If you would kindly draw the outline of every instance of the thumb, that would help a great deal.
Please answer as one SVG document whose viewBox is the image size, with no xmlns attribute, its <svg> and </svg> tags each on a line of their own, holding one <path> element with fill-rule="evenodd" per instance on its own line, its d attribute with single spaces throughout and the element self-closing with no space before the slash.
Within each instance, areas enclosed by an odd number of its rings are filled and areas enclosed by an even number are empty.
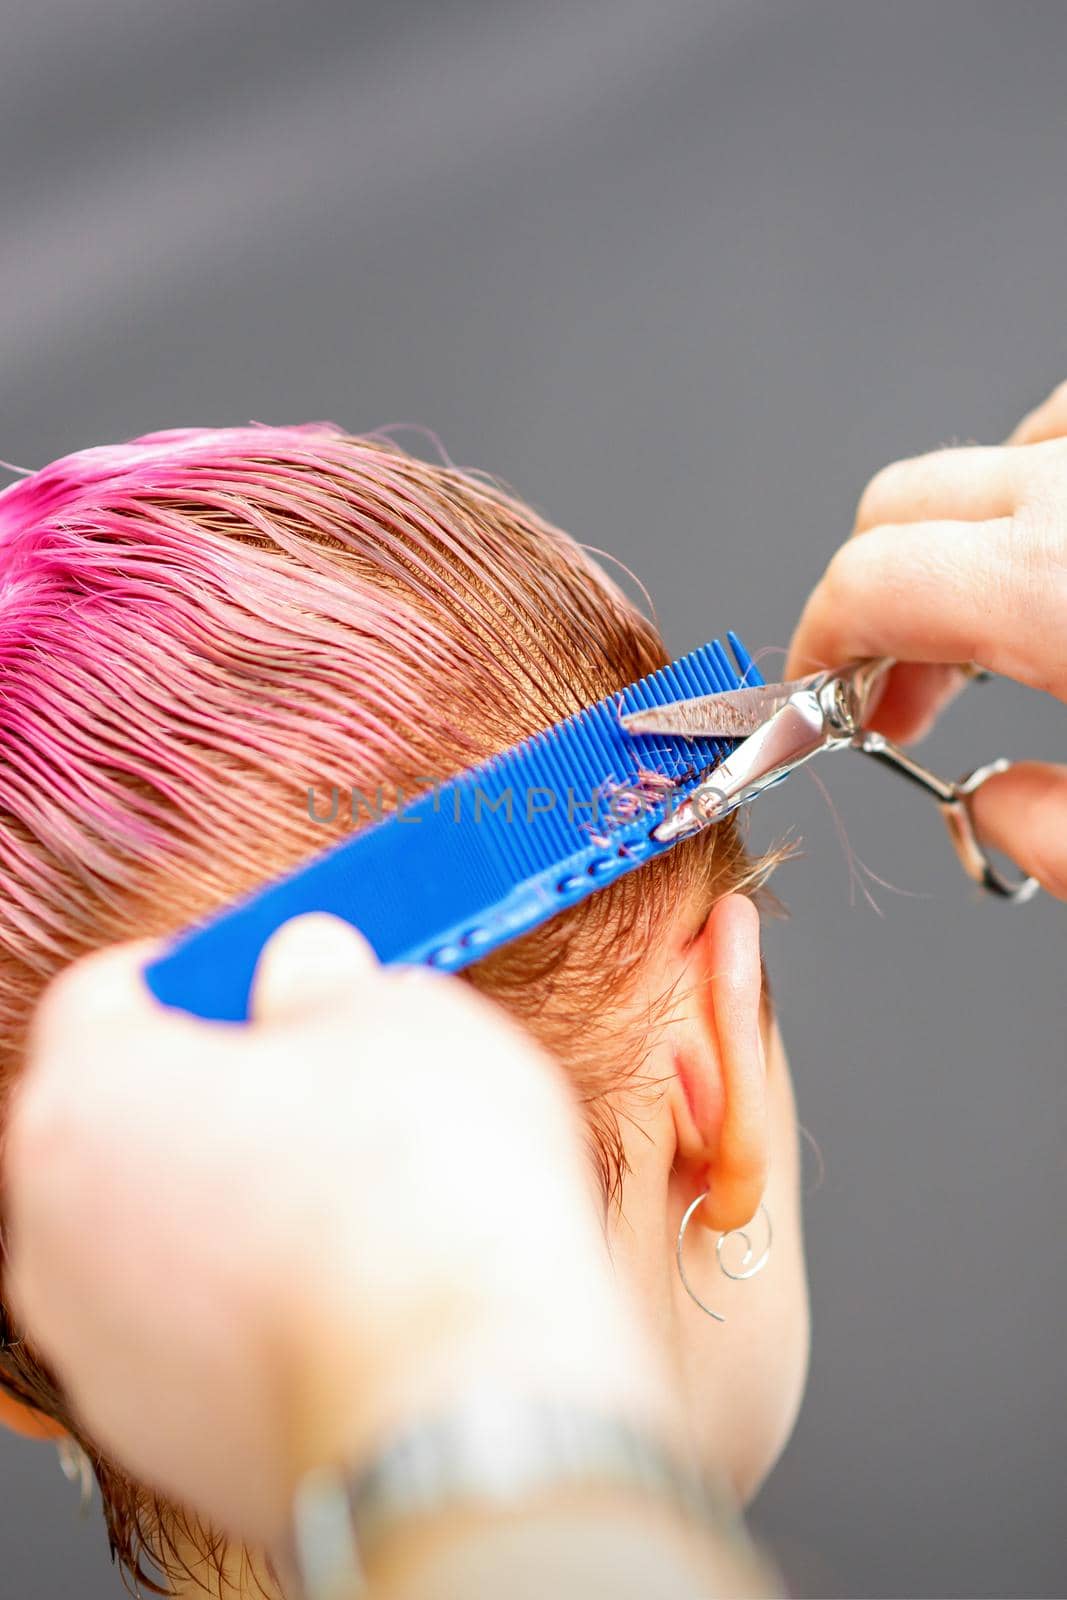
<svg viewBox="0 0 1067 1600">
<path fill-rule="evenodd" d="M 1036 763 L 1019 763 L 981 785 L 971 801 L 975 825 L 981 840 L 1010 856 L 1025 873 L 1035 878 L 1050 895 L 1067 900 L 1067 766 Z"/>
<path fill-rule="evenodd" d="M 354 927 L 337 917 L 322 912 L 297 917 L 282 926 L 270 938 L 260 954 L 253 983 L 251 1010 L 255 1022 L 285 1022 L 310 1017 L 351 1001 L 354 991 L 365 986 L 378 970 L 377 958 L 366 940 Z"/>
</svg>

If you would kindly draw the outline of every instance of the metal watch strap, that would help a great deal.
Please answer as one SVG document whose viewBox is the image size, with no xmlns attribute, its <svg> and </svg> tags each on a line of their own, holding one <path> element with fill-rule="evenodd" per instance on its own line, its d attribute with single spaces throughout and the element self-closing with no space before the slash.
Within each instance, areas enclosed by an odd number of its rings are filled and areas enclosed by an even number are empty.
<svg viewBox="0 0 1067 1600">
<path fill-rule="evenodd" d="M 525 1398 L 481 1394 L 397 1437 L 372 1463 L 353 1472 L 331 1468 L 306 1475 L 294 1503 L 290 1558 L 302 1600 L 347 1600 L 366 1586 L 365 1571 L 379 1547 L 423 1519 L 469 1509 L 504 1512 L 527 1507 L 562 1491 L 633 1494 L 672 1507 L 686 1520 L 704 1525 L 768 1575 L 735 1512 L 695 1466 L 676 1455 L 651 1434 L 621 1417 Z"/>
</svg>

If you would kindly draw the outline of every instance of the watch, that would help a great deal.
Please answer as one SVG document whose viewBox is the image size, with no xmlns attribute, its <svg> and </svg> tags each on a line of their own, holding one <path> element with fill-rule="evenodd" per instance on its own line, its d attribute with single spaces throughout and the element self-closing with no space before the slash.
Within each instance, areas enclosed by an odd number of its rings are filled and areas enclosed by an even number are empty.
<svg viewBox="0 0 1067 1600">
<path fill-rule="evenodd" d="M 752 1565 L 754 1593 L 781 1593 L 735 1510 L 697 1465 L 633 1422 L 617 1415 L 505 1393 L 479 1392 L 397 1436 L 367 1465 L 318 1469 L 305 1475 L 295 1495 L 286 1563 L 294 1575 L 300 1600 L 346 1600 L 365 1591 L 368 1571 L 379 1549 L 423 1520 L 460 1512 L 506 1513 L 529 1508 L 562 1492 L 626 1494 L 672 1508 L 688 1523 L 700 1525 Z"/>
</svg>

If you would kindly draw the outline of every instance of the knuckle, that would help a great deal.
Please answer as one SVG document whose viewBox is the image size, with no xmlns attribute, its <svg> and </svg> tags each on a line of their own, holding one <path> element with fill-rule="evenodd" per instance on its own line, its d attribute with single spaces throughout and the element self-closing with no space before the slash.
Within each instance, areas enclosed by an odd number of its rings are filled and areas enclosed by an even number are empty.
<svg viewBox="0 0 1067 1600">
<path fill-rule="evenodd" d="M 1009 521 L 1006 538 L 1005 557 L 1009 576 L 1018 572 L 1033 585 L 1033 598 L 1045 604 L 1058 593 L 1067 575 L 1067 507 L 1053 485 L 1046 482 L 1036 488 L 1025 504 Z"/>
<path fill-rule="evenodd" d="M 1063 698 L 1067 693 L 1067 664 L 1058 643 L 1067 632 L 1067 533 L 1062 500 L 1044 490 L 1034 496 L 1010 519 L 989 556 L 990 603 L 986 608 L 986 655 L 980 658 L 993 670 L 1017 678 L 1035 688 Z"/>
<path fill-rule="evenodd" d="M 35 1015 L 35 1026 L 47 1029 L 79 1027 L 91 1021 L 95 1024 L 107 1022 L 125 1014 L 129 1010 L 130 996 L 124 969 L 119 963 L 120 953 L 113 948 L 104 948 L 85 955 L 57 972 L 50 980 L 38 1004 Z"/>
<path fill-rule="evenodd" d="M 870 480 L 860 499 L 856 519 L 856 532 L 864 532 L 881 523 L 889 524 L 910 521 L 924 514 L 931 497 L 945 478 L 951 479 L 957 469 L 958 449 L 949 447 L 937 449 L 917 456 L 898 459 L 884 467 Z"/>
<path fill-rule="evenodd" d="M 848 542 L 838 548 L 827 567 L 823 582 L 823 594 L 825 603 L 834 606 L 841 604 L 850 596 L 855 586 L 857 572 L 867 555 L 867 548 L 856 542 Z"/>
<path fill-rule="evenodd" d="M 39 1029 L 49 1029 L 63 1023 L 67 1018 L 77 1015 L 85 1004 L 92 982 L 92 961 L 75 963 L 62 969 L 51 978 L 38 1003 L 35 1020 Z"/>
<path fill-rule="evenodd" d="M 891 463 L 881 469 L 871 478 L 859 499 L 855 521 L 857 529 L 865 529 L 882 520 L 883 513 L 882 508 L 894 501 L 910 469 L 910 461 L 903 459 Z"/>
</svg>

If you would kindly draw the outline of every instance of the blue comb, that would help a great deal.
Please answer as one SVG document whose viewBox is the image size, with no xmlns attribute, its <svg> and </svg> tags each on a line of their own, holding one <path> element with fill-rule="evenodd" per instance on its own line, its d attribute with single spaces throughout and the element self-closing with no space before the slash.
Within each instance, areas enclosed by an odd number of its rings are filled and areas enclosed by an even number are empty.
<svg viewBox="0 0 1067 1600">
<path fill-rule="evenodd" d="M 737 740 L 699 739 L 688 741 L 625 732 L 619 715 L 764 682 L 737 636 L 728 634 L 735 665 L 717 640 L 462 774 L 182 935 L 145 970 L 149 988 L 161 1002 L 210 1020 L 245 1021 L 254 972 L 262 948 L 274 932 L 293 916 L 315 911 L 332 913 L 360 929 L 382 962 L 426 965 L 457 972 L 672 847 L 652 831 L 732 749 Z M 641 797 L 635 812 L 616 802 L 626 795 Z"/>
</svg>

